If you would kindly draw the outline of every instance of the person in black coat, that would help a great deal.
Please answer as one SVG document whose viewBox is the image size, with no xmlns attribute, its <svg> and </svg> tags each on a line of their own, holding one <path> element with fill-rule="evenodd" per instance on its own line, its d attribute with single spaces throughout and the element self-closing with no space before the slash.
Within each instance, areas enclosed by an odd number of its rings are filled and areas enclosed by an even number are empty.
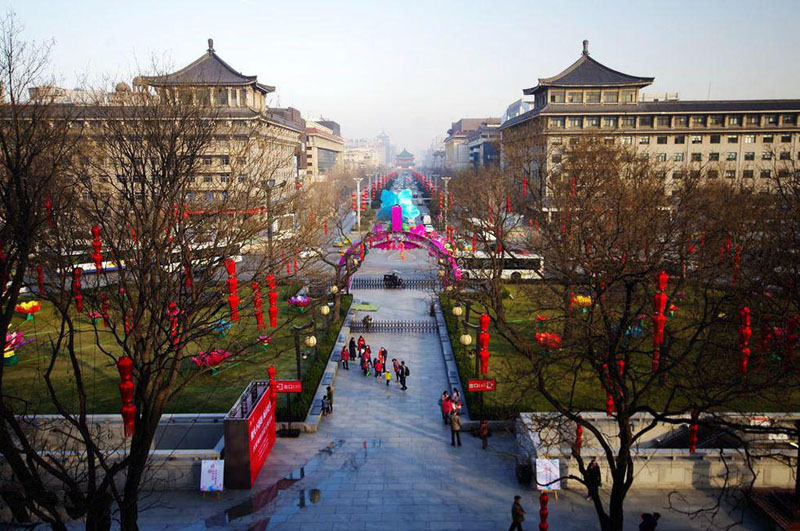
<svg viewBox="0 0 800 531">
<path fill-rule="evenodd" d="M 590 462 L 586 469 L 585 476 L 588 492 L 586 498 L 587 500 L 591 498 L 592 493 L 597 491 L 601 485 L 601 472 L 599 466 L 594 457 L 592 457 Z"/>
<path fill-rule="evenodd" d="M 353 361 L 357 360 L 356 359 L 356 352 L 357 348 L 355 339 L 352 336 L 351 338 L 348 345 L 349 354 L 349 359 Z"/>
</svg>

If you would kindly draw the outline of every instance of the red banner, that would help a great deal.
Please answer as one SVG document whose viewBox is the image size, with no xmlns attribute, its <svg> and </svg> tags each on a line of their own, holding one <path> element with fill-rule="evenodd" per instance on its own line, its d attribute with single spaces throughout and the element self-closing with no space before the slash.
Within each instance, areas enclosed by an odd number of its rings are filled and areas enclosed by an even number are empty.
<svg viewBox="0 0 800 531">
<path fill-rule="evenodd" d="M 268 391 L 263 393 L 248 419 L 248 437 L 250 461 L 250 468 L 251 486 L 253 485 L 275 441 L 276 434 L 275 417 L 275 413 Z"/>
<path fill-rule="evenodd" d="M 496 379 L 487 379 L 485 380 L 468 380 L 468 391 L 473 392 L 483 392 L 496 391 Z"/>
<path fill-rule="evenodd" d="M 276 381 L 276 389 L 278 393 L 298 393 L 302 392 L 302 382 L 299 380 L 285 380 L 281 381 Z"/>
</svg>

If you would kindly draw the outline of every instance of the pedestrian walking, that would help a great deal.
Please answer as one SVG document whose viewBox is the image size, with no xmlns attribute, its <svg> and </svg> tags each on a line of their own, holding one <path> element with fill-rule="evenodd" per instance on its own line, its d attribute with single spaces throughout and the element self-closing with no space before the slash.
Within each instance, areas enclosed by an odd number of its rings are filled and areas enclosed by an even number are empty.
<svg viewBox="0 0 800 531">
<path fill-rule="evenodd" d="M 387 388 L 390 384 L 391 380 L 391 372 L 385 369 L 384 376 L 386 383 Z"/>
<path fill-rule="evenodd" d="M 392 361 L 393 367 L 398 385 L 400 384 L 400 365 L 399 361 L 395 358 L 393 358 Z"/>
<path fill-rule="evenodd" d="M 639 525 L 639 531 L 655 531 L 657 527 L 658 520 L 660 519 L 660 513 L 656 512 L 652 513 L 645 513 L 641 514 L 641 521 Z"/>
<path fill-rule="evenodd" d="M 525 518 L 526 513 L 521 504 L 521 496 L 515 494 L 514 501 L 511 511 L 512 521 L 509 531 L 523 531 L 521 525 Z"/>
<path fill-rule="evenodd" d="M 596 461 L 596 458 L 592 457 L 586 471 L 585 476 L 587 488 L 587 493 L 586 500 L 590 499 L 593 493 L 596 493 L 599 488 L 602 484 L 601 479 L 601 473 L 599 465 Z"/>
<path fill-rule="evenodd" d="M 482 442 L 482 449 L 486 450 L 488 446 L 489 426 L 488 420 L 484 419 L 480 421 L 479 430 L 479 436 Z"/>
<path fill-rule="evenodd" d="M 383 373 L 383 365 L 381 361 L 380 356 L 379 356 L 374 360 L 373 364 L 375 371 L 375 377 L 378 379 L 382 377 Z"/>
<path fill-rule="evenodd" d="M 322 416 L 328 416 L 331 412 L 330 402 L 328 401 L 327 396 L 324 396 L 321 401 L 322 405 Z"/>
<path fill-rule="evenodd" d="M 443 391 L 442 395 L 439 400 L 439 403 L 444 424 L 447 425 L 449 421 L 449 416 L 452 409 L 452 404 L 450 396 L 447 391 Z"/>
<path fill-rule="evenodd" d="M 359 349 L 364 349 L 366 345 L 366 344 L 365 340 L 363 336 L 359 336 L 358 340 L 357 345 Z"/>
<path fill-rule="evenodd" d="M 458 390 L 454 388 L 451 397 L 452 408 L 457 411 L 460 412 L 462 405 L 462 401 Z"/>
<path fill-rule="evenodd" d="M 456 410 L 452 410 L 450 421 L 451 433 L 451 446 L 455 446 L 457 441 L 459 447 L 462 445 L 460 440 L 461 422 L 460 416 Z"/>
<path fill-rule="evenodd" d="M 349 355 L 349 359 L 355 361 L 356 357 L 357 346 L 356 343 L 355 338 L 351 337 L 348 345 Z"/>
<path fill-rule="evenodd" d="M 399 377 L 401 385 L 401 390 L 407 390 L 406 382 L 407 378 L 410 374 L 410 372 L 404 361 L 400 361 L 400 375 Z"/>
<path fill-rule="evenodd" d="M 348 347 L 345 345 L 342 350 L 340 355 L 340 359 L 342 363 L 342 367 L 346 370 L 349 370 L 349 361 L 350 355 Z"/>
<path fill-rule="evenodd" d="M 329 385 L 326 389 L 326 397 L 328 400 L 331 414 L 333 412 L 334 392 L 333 387 Z"/>
<path fill-rule="evenodd" d="M 361 361 L 361 365 L 362 371 L 364 376 L 367 376 L 369 369 L 370 361 L 368 356 L 364 355 L 362 355 Z"/>
</svg>

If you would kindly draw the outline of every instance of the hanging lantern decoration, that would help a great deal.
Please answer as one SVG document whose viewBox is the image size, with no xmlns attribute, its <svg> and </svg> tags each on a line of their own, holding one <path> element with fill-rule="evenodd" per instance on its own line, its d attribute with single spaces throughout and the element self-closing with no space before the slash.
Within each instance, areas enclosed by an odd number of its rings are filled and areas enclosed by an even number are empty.
<svg viewBox="0 0 800 531">
<path fill-rule="evenodd" d="M 50 196 L 46 196 L 44 199 L 44 205 L 46 213 L 47 219 L 48 224 L 52 227 L 54 226 L 53 209 L 53 205 Z"/>
<path fill-rule="evenodd" d="M 613 397 L 610 393 L 606 392 L 606 398 L 605 402 L 606 410 L 606 415 L 609 417 L 613 416 L 614 410 L 614 402 Z"/>
<path fill-rule="evenodd" d="M 73 269 L 73 274 L 72 289 L 77 311 L 80 313 L 82 313 L 84 309 L 83 302 L 83 298 L 81 284 L 81 276 L 83 271 L 80 267 Z"/>
<path fill-rule="evenodd" d="M 236 276 L 236 262 L 231 258 L 227 258 L 225 261 L 225 267 L 228 273 L 227 286 L 229 294 L 227 301 L 229 306 L 231 322 L 235 322 L 239 320 L 239 298 L 237 293 L 238 287 L 238 280 Z"/>
<path fill-rule="evenodd" d="M 743 307 L 740 311 L 739 345 L 740 353 L 740 369 L 742 376 L 746 377 L 751 350 L 749 346 L 749 342 L 752 335 L 750 311 L 748 307 Z"/>
<path fill-rule="evenodd" d="M 488 330 L 490 322 L 490 318 L 488 314 L 482 314 L 479 318 L 480 333 L 478 335 L 478 354 L 480 362 L 480 370 L 481 374 L 486 375 L 488 374 L 488 366 L 490 354 L 488 349 L 488 345 L 490 337 Z"/>
<path fill-rule="evenodd" d="M 512 212 L 511 207 L 511 202 L 509 197 L 506 197 L 506 212 L 510 214 Z"/>
<path fill-rule="evenodd" d="M 110 307 L 107 295 L 104 293 L 100 295 L 101 303 L 101 312 L 103 320 L 104 327 L 108 328 L 110 327 L 109 316 L 109 311 Z"/>
<path fill-rule="evenodd" d="M 477 249 L 477 236 L 474 232 L 473 234 L 472 239 L 472 250 L 473 254 L 476 253 Z"/>
<path fill-rule="evenodd" d="M 575 454 L 580 456 L 583 440 L 583 427 L 580 422 L 576 422 L 575 439 Z M 578 419 L 582 418 L 579 415 Z"/>
<path fill-rule="evenodd" d="M 124 319 L 125 334 L 128 335 L 133 331 L 133 325 L 131 317 L 126 315 Z"/>
<path fill-rule="evenodd" d="M 324 233 L 327 237 L 328 233 L 328 222 L 327 218 L 324 222 L 323 226 L 324 230 Z"/>
<path fill-rule="evenodd" d="M 666 319 L 664 312 L 667 302 L 666 290 L 669 277 L 667 273 L 662 270 L 656 277 L 657 292 L 654 295 L 653 335 L 654 353 L 653 351 L 652 368 L 653 373 L 657 371 L 660 363 L 660 346 L 663 344 Z"/>
<path fill-rule="evenodd" d="M 540 505 L 540 509 L 539 513 L 540 517 L 539 530 L 542 531 L 547 531 L 549 528 L 548 517 L 549 513 L 548 508 L 548 504 L 549 498 L 546 492 L 543 491 L 539 497 Z"/>
<path fill-rule="evenodd" d="M 251 288 L 253 295 L 253 300 L 254 312 L 257 323 L 257 330 L 263 329 L 265 325 L 263 317 L 262 302 L 260 283 L 256 282 L 252 282 Z"/>
<path fill-rule="evenodd" d="M 128 356 L 121 356 L 117 362 L 117 366 L 120 376 L 120 382 L 118 386 L 121 396 L 122 405 L 121 412 L 123 423 L 125 437 L 132 437 L 135 432 L 135 426 L 136 408 L 133 402 L 134 388 L 134 384 L 132 380 L 133 370 L 133 360 Z"/>
<path fill-rule="evenodd" d="M 42 296 L 45 294 L 45 288 L 43 268 L 42 268 L 41 264 L 37 264 L 36 269 L 38 285 L 39 295 Z"/>
<path fill-rule="evenodd" d="M 186 263 L 184 269 L 184 289 L 187 291 L 191 291 L 193 288 L 193 279 L 191 267 L 189 263 Z"/>
<path fill-rule="evenodd" d="M 91 233 L 93 238 L 92 243 L 92 249 L 91 258 L 93 259 L 96 269 L 98 273 L 102 270 L 102 255 L 101 250 L 102 246 L 102 242 L 100 238 L 100 228 L 96 225 L 91 228 Z"/>
<path fill-rule="evenodd" d="M 357 201 L 356 194 L 357 193 L 353 192 L 351 194 L 351 203 L 352 209 L 355 213 L 357 210 Z"/>
<path fill-rule="evenodd" d="M 534 337 L 536 342 L 543 348 L 547 351 L 560 348 L 561 346 L 561 337 L 557 333 L 545 332 L 537 332 Z"/>
<path fill-rule="evenodd" d="M 528 183 L 527 178 L 523 178 L 522 181 L 522 194 L 523 198 L 525 198 L 527 194 L 527 185 Z"/>
<path fill-rule="evenodd" d="M 691 415 L 691 422 L 689 428 L 689 435 L 688 439 L 689 445 L 689 451 L 691 455 L 695 455 L 698 441 L 698 410 L 692 410 Z"/>
<path fill-rule="evenodd" d="M 277 318 L 278 314 L 277 299 L 277 293 L 275 289 L 274 277 L 270 274 L 267 278 L 268 286 L 271 286 L 268 295 L 269 307 L 268 311 L 270 323 L 270 327 L 277 328 Z"/>
<path fill-rule="evenodd" d="M 180 313 L 180 309 L 175 301 L 169 303 L 167 312 L 170 325 L 170 337 L 173 342 L 173 344 L 177 346 L 178 342 L 178 338 L 177 334 L 178 328 L 178 321 Z"/>
<path fill-rule="evenodd" d="M 624 380 L 625 366 L 625 361 L 623 360 L 617 360 L 617 365 L 618 373 L 620 380 Z"/>
</svg>

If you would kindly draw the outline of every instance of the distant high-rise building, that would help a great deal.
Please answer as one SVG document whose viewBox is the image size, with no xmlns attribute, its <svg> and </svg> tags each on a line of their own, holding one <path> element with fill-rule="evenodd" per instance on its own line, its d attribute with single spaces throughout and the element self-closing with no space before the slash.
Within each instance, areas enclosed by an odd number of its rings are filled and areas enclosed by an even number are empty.
<svg viewBox="0 0 800 531">
<path fill-rule="evenodd" d="M 445 149 L 445 168 L 457 171 L 471 166 L 470 151 L 467 142 L 470 134 L 482 127 L 500 125 L 500 118 L 494 117 L 488 118 L 463 118 L 452 124 L 444 143 Z"/>
<path fill-rule="evenodd" d="M 406 169 L 410 168 L 414 166 L 414 155 L 405 149 L 401 153 L 397 154 L 395 158 L 395 162 L 396 166 Z"/>
</svg>

